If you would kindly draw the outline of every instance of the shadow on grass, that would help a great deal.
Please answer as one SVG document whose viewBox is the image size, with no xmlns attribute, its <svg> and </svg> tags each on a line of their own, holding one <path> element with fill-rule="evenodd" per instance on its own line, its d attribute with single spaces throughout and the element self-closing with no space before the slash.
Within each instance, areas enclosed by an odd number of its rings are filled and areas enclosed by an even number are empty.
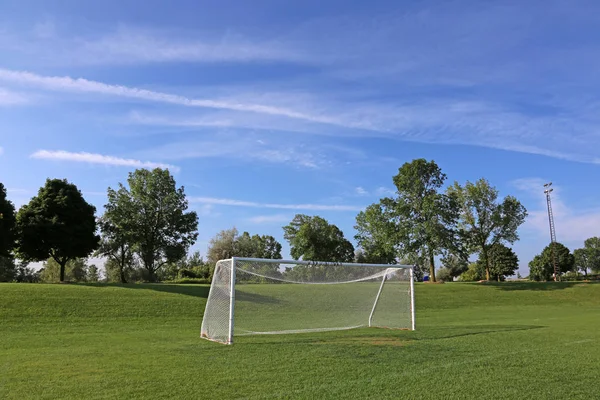
<svg viewBox="0 0 600 400">
<path fill-rule="evenodd" d="M 243 336 L 242 343 L 247 344 L 270 345 L 293 344 L 322 344 L 326 343 L 337 344 L 359 344 L 363 343 L 384 344 L 396 345 L 401 343 L 433 341 L 498 333 L 505 333 L 534 330 L 546 328 L 546 326 L 536 325 L 475 325 L 473 326 L 439 326 L 434 328 L 414 331 L 396 329 L 374 328 L 363 328 L 338 331 L 324 331 L 317 334 L 312 332 L 280 335 L 250 336 Z"/>
<path fill-rule="evenodd" d="M 186 285 L 172 284 L 150 283 L 131 284 L 109 283 L 81 283 L 78 285 L 96 287 L 115 287 L 127 289 L 135 289 L 152 290 L 162 292 L 185 295 L 203 298 L 208 298 L 210 287 L 207 285 Z M 236 291 L 236 301 L 266 304 L 277 304 L 282 302 L 282 300 L 274 297 L 241 291 Z"/>
<path fill-rule="evenodd" d="M 521 291 L 525 290 L 534 291 L 549 291 L 562 290 L 577 286 L 579 286 L 598 283 L 596 282 L 574 281 L 570 281 L 568 282 L 491 282 L 481 283 L 481 285 L 494 287 L 500 290 L 509 291 Z"/>
<path fill-rule="evenodd" d="M 152 290 L 169 293 L 187 295 L 196 297 L 207 298 L 209 293 L 210 287 L 206 285 L 185 285 L 171 284 L 151 283 L 131 284 L 109 283 L 82 283 L 81 286 L 104 287 L 114 287 L 128 289 L 135 289 Z"/>
</svg>

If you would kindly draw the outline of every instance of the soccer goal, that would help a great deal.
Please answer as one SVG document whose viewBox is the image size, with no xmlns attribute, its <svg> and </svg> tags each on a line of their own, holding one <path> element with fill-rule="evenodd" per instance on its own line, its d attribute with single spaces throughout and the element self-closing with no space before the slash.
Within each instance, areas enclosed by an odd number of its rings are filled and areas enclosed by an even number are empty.
<svg viewBox="0 0 600 400">
<path fill-rule="evenodd" d="M 415 314 L 413 282 L 413 266 L 407 265 L 369 264 L 241 258 L 231 258 L 217 262 L 214 272 L 201 327 L 201 337 L 226 344 L 232 344 L 234 336 L 266 334 L 281 334 L 352 329 L 362 327 L 376 327 L 415 330 Z"/>
</svg>

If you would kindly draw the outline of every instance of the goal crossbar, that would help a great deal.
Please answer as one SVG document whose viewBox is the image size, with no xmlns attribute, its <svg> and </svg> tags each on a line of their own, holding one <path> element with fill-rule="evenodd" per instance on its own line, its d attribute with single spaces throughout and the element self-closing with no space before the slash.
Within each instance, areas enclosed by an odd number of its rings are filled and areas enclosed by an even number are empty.
<svg viewBox="0 0 600 400">
<path fill-rule="evenodd" d="M 201 337 L 209 340 L 232 345 L 236 320 L 236 291 L 239 291 L 242 309 L 246 314 L 246 322 L 252 320 L 255 326 L 251 327 L 237 328 L 237 335 L 299 333 L 351 329 L 364 326 L 387 327 L 387 322 L 398 323 L 394 318 L 405 318 L 400 329 L 415 329 L 414 278 L 414 265 L 334 262 L 235 257 L 217 261 L 202 321 Z M 331 319 L 343 318 L 345 312 L 351 316 L 340 324 L 321 327 L 318 321 L 308 321 L 317 327 L 306 326 L 302 328 L 274 326 L 267 330 L 262 326 L 256 326 L 255 320 L 278 321 L 288 318 L 301 324 L 302 319 L 319 312 L 324 313 L 319 304 L 319 298 L 329 304 L 323 309 L 332 311 Z M 301 272 L 318 270 L 322 274 L 334 274 L 327 277 L 320 276 L 308 281 L 294 279 L 294 274 L 285 274 L 295 269 Z M 309 289 L 315 285 L 349 284 L 348 290 L 329 293 L 325 287 L 316 292 Z M 308 287 L 299 302 L 300 306 L 279 309 L 269 303 L 292 303 L 298 300 L 298 291 L 294 287 Z M 367 295 L 360 305 L 355 304 L 357 297 L 363 296 Z M 368 294 L 372 284 L 378 285 L 374 293 Z M 313 308 L 306 308 L 305 302 L 313 302 Z M 389 289 L 384 289 L 388 280 L 393 281 Z M 374 315 L 378 317 L 379 323 L 373 323 Z M 286 266 L 285 271 L 280 271 L 282 266 Z M 325 324 L 334 324 L 333 319 Z M 362 295 L 353 291 L 361 290 Z M 342 278 L 347 271 L 347 279 Z M 363 308 L 368 302 L 368 310 Z"/>
</svg>

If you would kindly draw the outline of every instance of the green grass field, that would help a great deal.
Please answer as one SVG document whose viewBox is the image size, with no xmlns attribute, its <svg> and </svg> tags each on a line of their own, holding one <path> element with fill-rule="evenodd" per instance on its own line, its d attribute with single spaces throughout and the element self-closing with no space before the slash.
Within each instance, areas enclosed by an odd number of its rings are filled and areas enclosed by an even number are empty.
<svg viewBox="0 0 600 400">
<path fill-rule="evenodd" d="M 572 283 L 506 283 L 502 284 L 470 284 L 416 285 L 417 331 L 399 331 L 371 328 L 332 332 L 285 335 L 240 336 L 232 347 L 200 339 L 198 334 L 209 286 L 161 285 L 80 285 L 0 284 L 0 399 L 47 398 L 91 399 L 98 398 L 274 399 L 278 398 L 321 399 L 396 399 L 400 398 L 421 399 L 584 399 L 597 398 L 599 393 L 598 370 L 600 363 L 600 284 Z"/>
</svg>

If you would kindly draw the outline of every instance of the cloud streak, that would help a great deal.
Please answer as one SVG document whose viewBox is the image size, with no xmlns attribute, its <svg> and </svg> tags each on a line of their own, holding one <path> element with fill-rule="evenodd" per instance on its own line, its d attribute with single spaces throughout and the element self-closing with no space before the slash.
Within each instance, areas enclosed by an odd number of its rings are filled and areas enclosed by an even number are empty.
<svg viewBox="0 0 600 400">
<path fill-rule="evenodd" d="M 364 206 L 341 205 L 308 204 L 288 204 L 264 203 L 231 199 L 224 198 L 202 197 L 190 197 L 189 200 L 192 203 L 210 204 L 237 207 L 257 208 L 268 209 L 308 210 L 319 211 L 360 211 L 364 209 Z"/>
<path fill-rule="evenodd" d="M 142 161 L 133 159 L 128 159 L 105 155 L 83 152 L 70 152 L 61 150 L 57 151 L 39 150 L 30 155 L 30 157 L 36 159 L 51 160 L 75 162 L 114 166 L 122 166 L 140 168 L 158 168 L 169 169 L 175 172 L 179 172 L 179 167 L 168 164 Z"/>
<path fill-rule="evenodd" d="M 249 222 L 256 224 L 282 223 L 290 221 L 292 218 L 291 216 L 283 214 L 276 214 L 274 215 L 260 215 L 249 218 L 248 219 Z"/>
<path fill-rule="evenodd" d="M 30 102 L 30 99 L 26 96 L 20 93 L 18 93 L 1 88 L 0 89 L 0 106 L 10 106 L 26 104 Z"/>
</svg>

